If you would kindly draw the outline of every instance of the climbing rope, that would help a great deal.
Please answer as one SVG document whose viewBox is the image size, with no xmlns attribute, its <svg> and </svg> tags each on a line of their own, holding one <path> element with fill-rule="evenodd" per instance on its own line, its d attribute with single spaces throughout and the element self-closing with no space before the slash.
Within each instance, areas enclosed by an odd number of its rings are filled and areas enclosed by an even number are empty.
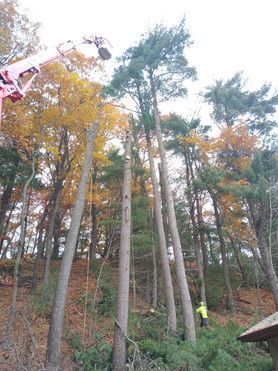
<svg viewBox="0 0 278 371">
<path fill-rule="evenodd" d="M 85 292 L 84 315 L 83 320 L 82 339 L 82 344 L 84 343 L 87 314 L 88 300 L 89 283 L 90 265 L 90 249 L 92 240 L 92 236 L 90 232 L 89 235 L 89 240 L 88 247 L 87 262 L 86 281 Z M 89 215 L 90 224 L 92 220 L 92 198 L 91 200 L 93 183 L 92 178 L 92 171 L 91 169 L 90 180 L 90 190 Z"/>
<path fill-rule="evenodd" d="M 100 281 L 102 273 L 103 268 L 109 256 L 112 245 L 112 243 L 114 236 L 116 228 L 116 227 L 114 224 L 112 231 L 111 237 L 107 251 L 106 255 L 103 260 L 101 265 L 100 268 L 97 280 L 97 282 L 93 298 L 91 304 L 92 312 L 94 312 L 95 305 L 98 291 L 100 285 Z M 89 332 L 90 334 L 92 333 L 93 325 L 93 319 L 92 319 L 90 324 L 90 328 Z M 94 317 L 95 319 L 94 324 L 96 324 L 96 316 Z"/>
</svg>

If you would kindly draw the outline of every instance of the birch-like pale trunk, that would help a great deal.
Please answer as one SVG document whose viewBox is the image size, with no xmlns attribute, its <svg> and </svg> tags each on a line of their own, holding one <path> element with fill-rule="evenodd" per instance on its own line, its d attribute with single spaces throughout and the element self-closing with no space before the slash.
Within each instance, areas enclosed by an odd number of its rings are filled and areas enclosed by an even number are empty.
<svg viewBox="0 0 278 371">
<path fill-rule="evenodd" d="M 112 371 L 121 371 L 126 369 L 126 340 L 128 325 L 128 310 L 130 271 L 130 253 L 131 231 L 131 136 L 129 132 L 127 132 L 126 139 L 124 159 L 124 173 L 122 197 L 121 233 L 119 257 L 118 288 L 117 310 L 116 321 L 114 331 L 114 336 L 112 360 Z"/>
<path fill-rule="evenodd" d="M 169 330 L 175 333 L 177 330 L 176 309 L 175 304 L 174 293 L 172 280 L 167 251 L 166 239 L 165 234 L 163 220 L 162 209 L 161 196 L 159 190 L 158 182 L 156 174 L 155 165 L 152 150 L 152 148 L 149 131 L 145 129 L 150 168 L 151 178 L 153 188 L 154 202 L 154 206 L 155 218 L 158 240 L 158 244 L 160 253 L 160 257 L 162 268 L 162 272 L 164 292 L 165 297 L 166 311 L 167 318 Z"/>
<path fill-rule="evenodd" d="M 161 162 L 162 173 L 162 177 L 164 184 L 169 227 L 173 249 L 175 261 L 176 272 L 182 310 L 183 316 L 183 322 L 185 333 L 185 338 L 189 341 L 195 342 L 196 338 L 194 318 L 192 304 L 184 265 L 184 261 L 175 212 L 173 199 L 168 177 L 168 168 L 167 164 L 166 151 L 164 147 L 161 130 L 160 120 L 154 80 L 151 72 L 149 76 L 150 80 L 155 121 L 156 132 L 158 143 Z"/>
<path fill-rule="evenodd" d="M 191 182 L 193 178 L 191 173 L 190 175 L 190 160 L 185 156 L 186 168 L 186 177 L 187 189 L 186 191 L 189 209 L 189 213 L 191 221 L 192 229 L 193 240 L 193 244 L 195 252 L 199 282 L 198 282 L 200 294 L 201 301 L 207 305 L 206 294 L 205 280 L 204 273 L 204 266 L 203 257 L 199 240 L 198 235 L 198 231 L 195 216 L 195 204 L 193 200 L 193 194 L 191 190 L 191 185 L 190 180 Z M 192 179 L 189 178 L 191 174 Z"/>
<path fill-rule="evenodd" d="M 59 366 L 60 351 L 63 328 L 65 305 L 69 280 L 78 234 L 84 207 L 88 182 L 92 165 L 92 160 L 94 140 L 98 130 L 98 122 L 96 122 L 88 129 L 86 134 L 87 142 L 82 172 L 78 189 L 75 207 L 74 207 L 64 253 L 61 263 L 57 280 L 54 297 L 52 312 L 49 329 L 45 363 L 46 368 L 52 370 L 57 370 Z"/>
</svg>

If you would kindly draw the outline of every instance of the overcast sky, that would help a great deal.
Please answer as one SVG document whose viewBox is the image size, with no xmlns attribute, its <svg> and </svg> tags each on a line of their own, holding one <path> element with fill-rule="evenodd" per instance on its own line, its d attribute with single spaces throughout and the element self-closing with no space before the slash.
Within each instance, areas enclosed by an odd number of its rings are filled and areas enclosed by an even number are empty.
<svg viewBox="0 0 278 371">
<path fill-rule="evenodd" d="M 115 57 L 120 55 L 127 48 L 139 40 L 140 36 L 157 23 L 162 22 L 167 25 L 176 25 L 185 14 L 187 27 L 194 43 L 186 54 L 191 65 L 196 67 L 199 81 L 189 85 L 189 99 L 180 101 L 177 106 L 168 105 L 168 110 L 175 109 L 184 116 L 189 116 L 200 107 L 198 92 L 215 80 L 221 78 L 226 79 L 232 76 L 236 71 L 244 71 L 244 76 L 248 78 L 250 90 L 258 88 L 265 82 L 271 82 L 274 88 L 278 88 L 278 58 L 277 47 L 278 25 L 277 19 L 278 9 L 278 0 L 145 0 L 136 1 L 128 0 L 112 0 L 108 1 L 84 0 L 75 1 L 65 0 L 19 0 L 23 7 L 28 9 L 28 14 L 32 20 L 41 22 L 42 26 L 41 35 L 43 43 L 48 46 L 52 46 L 70 39 L 79 39 L 82 35 L 93 34 L 107 38 L 113 46 L 112 52 Z M 206 118 L 208 113 L 206 106 L 201 106 L 201 115 Z M 109 61 L 109 70 L 113 65 L 114 61 Z"/>
</svg>

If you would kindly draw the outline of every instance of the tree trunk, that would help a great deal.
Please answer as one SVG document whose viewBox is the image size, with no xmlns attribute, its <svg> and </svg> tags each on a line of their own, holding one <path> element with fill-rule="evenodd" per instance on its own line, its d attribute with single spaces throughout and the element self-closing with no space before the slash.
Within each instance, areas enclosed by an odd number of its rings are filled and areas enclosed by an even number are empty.
<svg viewBox="0 0 278 371">
<path fill-rule="evenodd" d="M 196 208 L 197 214 L 198 228 L 198 232 L 199 234 L 201 247 L 203 256 L 204 268 L 204 274 L 206 282 L 209 280 L 209 262 L 208 251 L 205 240 L 205 237 L 203 229 L 204 224 L 202 214 L 202 208 L 200 204 L 199 197 L 199 195 L 196 191 Z"/>
<path fill-rule="evenodd" d="M 268 216 L 268 212 L 265 205 L 260 205 L 260 210 L 258 211 L 254 203 L 250 199 L 248 203 L 253 222 L 258 242 L 258 245 L 265 273 L 269 282 L 271 290 L 277 310 L 278 310 L 278 282 L 277 278 L 273 264 L 271 253 L 271 248 L 268 244 L 267 237 L 269 219 Z"/>
<path fill-rule="evenodd" d="M 203 256 L 200 247 L 198 236 L 198 232 L 195 217 L 194 205 L 191 188 L 190 181 L 190 175 L 189 162 L 187 158 L 185 158 L 186 166 L 186 177 L 187 189 L 186 191 L 189 209 L 190 218 L 192 227 L 193 239 L 193 243 L 195 252 L 198 274 L 199 282 L 198 282 L 201 300 L 206 304 L 207 303 L 206 298 L 206 293 L 204 273 L 203 262 Z"/>
<path fill-rule="evenodd" d="M 209 246 L 209 251 L 210 259 L 212 263 L 212 265 L 216 266 L 220 266 L 219 260 L 215 253 L 213 244 L 212 240 L 211 231 L 207 231 L 207 233 L 206 234 Z"/>
<path fill-rule="evenodd" d="M 163 181 L 162 174 L 162 170 L 160 164 L 158 164 L 159 176 L 159 184 L 161 192 L 160 191 L 161 199 L 161 208 L 162 212 L 163 224 L 164 232 L 166 240 L 166 246 L 167 252 L 170 245 L 171 244 L 170 239 L 168 223 L 168 219 L 166 203 L 166 199 L 165 194 Z"/>
<path fill-rule="evenodd" d="M 230 310 L 234 313 L 235 311 L 235 306 L 230 280 L 228 264 L 226 253 L 226 248 L 223 235 L 222 232 L 222 225 L 220 215 L 218 211 L 217 199 L 215 194 L 212 192 L 210 192 L 211 198 L 212 198 L 215 217 L 217 230 L 219 239 L 221 256 L 222 260 L 223 267 L 224 273 L 224 280 L 227 297 L 227 305 Z"/>
<path fill-rule="evenodd" d="M 268 243 L 265 231 L 267 228 L 266 224 L 269 222 L 266 220 L 261 220 L 258 224 L 257 222 L 256 232 L 258 240 L 258 244 L 262 260 L 263 266 L 264 264 L 265 271 L 271 290 L 274 300 L 276 306 L 276 310 L 278 310 L 278 283 L 277 278 L 273 264 L 272 258 Z"/>
<path fill-rule="evenodd" d="M 89 253 L 90 259 L 94 260 L 96 258 L 97 248 L 97 208 L 95 204 L 91 202 L 91 235 L 90 248 L 89 246 L 90 251 Z M 93 186 L 96 182 L 97 178 L 97 168 L 98 167 L 94 166 L 92 177 L 92 184 Z M 94 191 L 92 188 L 91 192 L 93 193 Z"/>
<path fill-rule="evenodd" d="M 246 273 L 244 269 L 243 265 L 241 261 L 239 252 L 234 240 L 232 236 L 230 234 L 229 237 L 234 254 L 236 260 L 241 274 L 243 286 L 247 284 L 247 278 Z"/>
<path fill-rule="evenodd" d="M 48 287 L 50 279 L 50 263 L 53 250 L 53 245 L 54 227 L 56 220 L 57 215 L 59 211 L 60 204 L 60 200 L 63 187 L 63 183 L 65 176 L 66 171 L 70 168 L 70 165 L 68 149 L 68 129 L 66 126 L 62 126 L 61 130 L 61 134 L 59 146 L 58 150 L 59 156 L 57 162 L 56 161 L 55 178 L 56 178 L 54 187 L 53 196 L 53 203 L 48 223 L 45 240 L 46 260 L 44 278 L 44 288 Z"/>
<path fill-rule="evenodd" d="M 39 264 L 43 256 L 44 252 L 44 237 L 45 224 L 50 207 L 53 200 L 53 192 L 52 192 L 47 204 L 44 209 L 44 211 L 40 221 L 37 227 L 37 231 L 38 237 L 37 241 L 36 248 L 37 251 L 33 270 L 32 279 L 32 292 L 35 292 L 37 287 L 37 279 Z"/>
<path fill-rule="evenodd" d="M 278 309 L 278 283 L 277 278 L 273 264 L 271 255 L 270 255 L 266 238 L 263 232 L 259 230 L 258 237 L 258 241 L 262 259 L 265 268 L 267 279 L 268 279 L 271 290 L 274 300 L 276 308 L 277 311 Z"/>
<path fill-rule="evenodd" d="M 266 274 L 266 270 L 258 251 L 257 252 L 257 247 L 250 247 L 250 249 L 252 252 L 254 259 L 256 260 L 260 267 L 263 273 Z"/>
<path fill-rule="evenodd" d="M 53 204 L 52 210 L 48 224 L 48 227 L 46 233 L 45 244 L 46 260 L 45 264 L 44 281 L 44 289 L 45 289 L 49 286 L 50 280 L 50 264 L 53 248 L 53 243 L 54 227 L 57 215 L 59 211 L 60 204 L 60 200 L 62 189 L 62 180 L 58 180 L 55 186 Z"/>
<path fill-rule="evenodd" d="M 201 206 L 199 197 L 200 197 L 199 191 L 195 189 L 194 192 L 196 203 L 196 212 L 197 216 L 198 228 L 197 227 L 201 247 L 203 259 L 203 266 L 204 274 L 206 289 L 208 288 L 209 272 L 209 265 L 208 250 L 206 245 L 204 232 L 203 229 L 204 222 L 203 221 L 202 210 L 202 206 Z M 192 156 L 188 156 L 188 165 L 190 172 L 192 180 L 191 181 L 195 180 L 195 176 L 194 172 L 193 163 L 195 163 L 195 171 L 198 172 L 198 167 L 196 161 L 197 160 L 192 159 Z"/>
<path fill-rule="evenodd" d="M 165 300 L 166 308 L 166 312 L 168 324 L 170 331 L 175 332 L 177 331 L 176 314 L 176 310 L 175 303 L 173 286 L 167 251 L 167 248 L 163 222 L 162 209 L 161 199 L 159 190 L 158 181 L 156 176 L 155 165 L 153 156 L 152 152 L 152 148 L 149 131 L 145 129 L 149 160 L 151 177 L 153 189 L 154 199 L 154 206 L 155 220 L 158 238 L 158 243 L 160 254 L 160 258 L 162 267 L 162 271 Z"/>
<path fill-rule="evenodd" d="M 57 369 L 59 365 L 60 350 L 62 334 L 63 330 L 64 312 L 69 279 L 77 239 L 83 211 L 84 207 L 88 180 L 90 175 L 90 171 L 92 164 L 92 158 L 94 141 L 98 128 L 98 123 L 94 123 L 87 131 L 87 143 L 83 167 L 77 194 L 76 203 L 73 211 L 65 248 L 57 280 L 54 297 L 52 312 L 49 329 L 45 364 L 46 368 Z"/>
<path fill-rule="evenodd" d="M 32 276 L 32 292 L 35 292 L 37 288 L 37 279 L 39 264 L 42 257 L 43 243 L 43 232 L 44 230 L 42 225 L 41 222 L 37 228 L 38 232 L 37 247 L 37 251 L 35 259 Z"/>
<path fill-rule="evenodd" d="M 5 221 L 6 214 L 10 207 L 10 201 L 12 194 L 15 182 L 17 172 L 20 159 L 18 155 L 16 155 L 15 163 L 12 171 L 8 179 L 6 179 L 7 185 L 2 194 L 0 201 L 0 237 L 3 233 L 3 228 Z"/>
<path fill-rule="evenodd" d="M 18 243 L 18 248 L 16 258 L 13 275 L 13 281 L 12 300 L 9 317 L 8 322 L 8 326 L 6 342 L 9 344 L 13 328 L 13 323 L 16 311 L 17 292 L 18 288 L 19 272 L 20 264 L 25 241 L 25 234 L 26 230 L 25 227 L 27 212 L 27 194 L 29 186 L 31 182 L 35 175 L 35 154 L 32 161 L 32 172 L 30 176 L 27 180 L 24 186 L 22 200 L 22 207 L 20 219 L 20 237 Z"/>
<path fill-rule="evenodd" d="M 171 239 L 173 246 L 177 279 L 183 315 L 183 321 L 185 332 L 185 338 L 189 341 L 196 342 L 196 337 L 194 319 L 192 304 L 185 270 L 182 250 L 175 213 L 173 198 L 169 183 L 166 153 L 163 142 L 161 131 L 160 120 L 157 101 L 155 85 L 152 74 L 149 73 L 154 112 L 156 132 L 158 142 L 161 161 L 162 172 L 162 176 L 165 188 L 165 193 L 168 217 L 169 229 L 170 229 Z"/>
<path fill-rule="evenodd" d="M 95 204 L 92 204 L 91 209 L 91 234 L 90 251 L 90 259 L 94 260 L 96 258 L 97 248 L 97 209 Z"/>
<path fill-rule="evenodd" d="M 3 233 L 3 227 L 5 223 L 5 220 L 6 214 L 9 208 L 11 196 L 12 194 L 14 183 L 9 183 L 2 193 L 0 205 L 1 205 L 0 210 L 0 230 L 1 236 Z M 16 174 L 14 174 L 14 179 L 9 179 L 9 181 L 14 181 Z"/>
<path fill-rule="evenodd" d="M 5 225 L 3 225 L 2 230 L 2 235 L 0 234 L 1 235 L 0 248 L 0 252 L 2 251 L 3 245 L 5 238 L 5 236 L 7 232 L 10 220 L 13 212 L 16 206 L 16 202 L 14 202 L 11 207 L 8 215 L 5 221 Z M 6 250 L 2 253 L 1 258 L 2 259 L 6 257 L 7 249 L 4 249 Z"/>
<path fill-rule="evenodd" d="M 56 220 L 54 230 L 54 234 L 53 251 L 53 259 L 59 260 L 59 251 L 60 243 L 59 243 L 61 224 L 61 216 L 59 212 L 58 212 L 56 216 Z"/>
<path fill-rule="evenodd" d="M 150 264 L 150 260 L 148 255 L 146 258 L 146 278 L 146 302 L 149 304 L 151 304 L 151 291 L 152 273 L 152 265 Z"/>
<path fill-rule="evenodd" d="M 128 308 L 130 272 L 130 250 L 131 228 L 131 136 L 127 131 L 126 140 L 124 173 L 123 185 L 122 200 L 122 215 L 121 234 L 119 258 L 118 287 L 117 312 L 116 321 L 114 331 L 114 336 L 112 360 L 112 370 L 125 370 L 126 366 L 126 340 L 128 321 Z"/>
<path fill-rule="evenodd" d="M 152 268 L 153 266 L 152 275 L 152 305 L 155 309 L 157 307 L 158 297 L 158 293 L 157 295 L 158 290 L 157 285 L 157 271 L 156 254 L 156 250 L 154 245 L 152 245 Z"/>
</svg>

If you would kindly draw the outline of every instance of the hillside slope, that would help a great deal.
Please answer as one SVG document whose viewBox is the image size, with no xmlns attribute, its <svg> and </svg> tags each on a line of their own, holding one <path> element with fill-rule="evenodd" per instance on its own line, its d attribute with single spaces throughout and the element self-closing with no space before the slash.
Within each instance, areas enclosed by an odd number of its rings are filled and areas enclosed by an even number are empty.
<svg viewBox="0 0 278 371">
<path fill-rule="evenodd" d="M 47 342 L 48 322 L 51 312 L 50 299 L 42 294 L 40 287 L 36 296 L 30 295 L 33 261 L 25 259 L 23 263 L 17 305 L 18 310 L 14 328 L 13 344 L 11 348 L 0 352 L 0 371 L 22 370 L 43 370 L 44 356 Z M 96 304 L 92 311 L 92 303 L 97 284 L 96 274 L 87 275 L 88 263 L 84 260 L 74 261 L 71 275 L 67 301 L 62 349 L 62 366 L 64 370 L 72 370 L 76 369 L 72 360 L 75 352 L 82 342 L 85 348 L 95 344 L 100 339 L 112 344 L 113 332 L 113 319 L 111 315 L 105 313 L 101 315 L 96 312 Z M 246 328 L 259 319 L 259 315 L 266 317 L 276 310 L 270 293 L 264 289 L 246 288 L 240 288 L 234 292 L 237 310 L 235 315 L 226 312 L 223 306 L 219 305 L 219 310 L 209 310 L 210 322 L 225 325 L 230 321 L 233 321 Z M 0 278 L 1 294 L 0 312 L 1 316 L 1 343 L 4 337 L 11 299 L 12 283 L 12 271 L 13 261 L 1 262 L 1 274 Z M 137 293 L 135 301 L 131 291 L 130 300 L 131 311 L 135 308 L 138 313 L 148 313 L 151 308 Z M 52 262 L 52 276 L 58 273 L 59 262 Z M 117 271 L 114 267 L 112 271 L 114 276 L 113 282 L 115 286 Z M 101 298 L 102 293 L 98 290 L 97 299 Z M 40 279 L 43 275 L 43 268 L 41 265 Z M 53 292 L 53 287 L 50 291 L 50 297 Z M 136 331 L 136 325 L 134 321 L 134 331 Z"/>
</svg>

